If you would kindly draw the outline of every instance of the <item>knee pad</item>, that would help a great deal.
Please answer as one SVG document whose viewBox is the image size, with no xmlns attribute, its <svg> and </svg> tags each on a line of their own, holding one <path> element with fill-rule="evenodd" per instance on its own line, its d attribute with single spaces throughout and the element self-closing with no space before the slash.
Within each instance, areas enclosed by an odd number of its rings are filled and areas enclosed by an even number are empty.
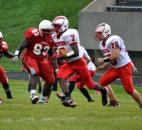
<svg viewBox="0 0 142 130">
<path fill-rule="evenodd" d="M 30 71 L 31 75 L 39 75 L 39 71 L 33 68 L 30 68 Z"/>
</svg>

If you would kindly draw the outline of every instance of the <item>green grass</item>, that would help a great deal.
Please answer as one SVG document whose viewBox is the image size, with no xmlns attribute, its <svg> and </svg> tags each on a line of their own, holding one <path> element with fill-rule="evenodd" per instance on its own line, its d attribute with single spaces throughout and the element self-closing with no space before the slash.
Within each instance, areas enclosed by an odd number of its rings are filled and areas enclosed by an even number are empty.
<svg viewBox="0 0 142 130">
<path fill-rule="evenodd" d="M 23 40 L 24 34 L 27 28 L 32 27 L 38 27 L 40 21 L 44 19 L 48 19 L 52 21 L 55 16 L 60 15 L 64 15 L 68 17 L 70 23 L 70 27 L 75 28 L 77 28 L 78 24 L 78 15 L 80 10 L 85 7 L 88 3 L 92 1 L 93 0 L 0 0 L 0 31 L 2 31 L 5 39 L 8 42 L 10 51 L 14 52 L 16 48 L 21 42 Z M 19 71 L 18 66 L 20 67 L 21 64 L 15 65 L 18 67 L 14 67 L 9 64 L 10 63 L 6 64 L 4 63 L 8 60 L 2 60 L 4 61 L 0 63 L 8 70 L 12 70 Z M 9 66 L 7 67 L 4 66 Z"/>
<path fill-rule="evenodd" d="M 127 95 L 121 87 L 113 86 L 114 90 L 119 101 L 121 105 L 120 107 L 116 108 L 103 107 L 101 104 L 100 96 L 92 91 L 90 91 L 91 95 L 94 97 L 95 101 L 94 103 L 88 103 L 85 99 L 77 89 L 73 92 L 73 96 L 78 106 L 75 108 L 67 108 L 62 106 L 60 102 L 55 95 L 55 92 L 52 93 L 51 98 L 48 104 L 41 104 L 31 105 L 29 98 L 30 94 L 26 93 L 28 81 L 24 81 L 10 80 L 10 84 L 14 95 L 14 99 L 10 101 L 6 99 L 2 88 L 0 88 L 0 94 L 4 99 L 4 104 L 0 106 L 0 129 L 3 130 L 142 130 L 142 111 L 138 107 L 136 103 L 131 99 L 129 95 Z M 141 87 L 136 89 L 142 93 Z"/>
</svg>

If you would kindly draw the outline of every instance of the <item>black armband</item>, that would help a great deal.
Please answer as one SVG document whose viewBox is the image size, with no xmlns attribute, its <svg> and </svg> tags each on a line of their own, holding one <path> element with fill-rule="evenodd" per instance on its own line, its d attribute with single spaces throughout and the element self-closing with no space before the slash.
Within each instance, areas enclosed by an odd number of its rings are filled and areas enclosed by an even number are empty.
<svg viewBox="0 0 142 130">
<path fill-rule="evenodd" d="M 78 55 L 74 53 L 74 54 L 67 57 L 65 58 L 70 59 L 78 56 L 80 55 Z"/>
<path fill-rule="evenodd" d="M 111 62 L 109 58 L 110 57 L 107 57 L 102 59 L 104 60 L 102 61 L 107 62 Z"/>
</svg>

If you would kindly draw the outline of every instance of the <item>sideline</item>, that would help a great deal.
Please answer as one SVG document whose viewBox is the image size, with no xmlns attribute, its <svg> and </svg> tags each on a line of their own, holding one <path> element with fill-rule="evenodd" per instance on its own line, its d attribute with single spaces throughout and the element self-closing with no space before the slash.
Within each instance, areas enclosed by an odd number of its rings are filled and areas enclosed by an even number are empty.
<svg viewBox="0 0 142 130">
<path fill-rule="evenodd" d="M 6 72 L 7 75 L 9 79 L 24 80 L 28 80 L 28 74 L 25 72 Z M 133 76 L 134 85 L 137 86 L 142 86 L 142 76 Z M 97 82 L 98 82 L 99 79 L 101 75 L 101 73 L 99 73 L 92 79 Z M 120 80 L 118 78 L 116 81 L 111 84 L 121 84 Z"/>
</svg>

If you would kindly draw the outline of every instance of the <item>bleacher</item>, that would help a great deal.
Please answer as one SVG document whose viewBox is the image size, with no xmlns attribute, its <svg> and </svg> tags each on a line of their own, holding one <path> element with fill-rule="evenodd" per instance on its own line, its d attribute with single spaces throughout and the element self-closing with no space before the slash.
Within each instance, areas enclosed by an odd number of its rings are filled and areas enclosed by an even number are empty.
<svg viewBox="0 0 142 130">
<path fill-rule="evenodd" d="M 117 0 L 116 5 L 112 6 L 108 6 L 107 9 L 107 11 L 114 12 L 142 12 L 142 0 Z"/>
</svg>

